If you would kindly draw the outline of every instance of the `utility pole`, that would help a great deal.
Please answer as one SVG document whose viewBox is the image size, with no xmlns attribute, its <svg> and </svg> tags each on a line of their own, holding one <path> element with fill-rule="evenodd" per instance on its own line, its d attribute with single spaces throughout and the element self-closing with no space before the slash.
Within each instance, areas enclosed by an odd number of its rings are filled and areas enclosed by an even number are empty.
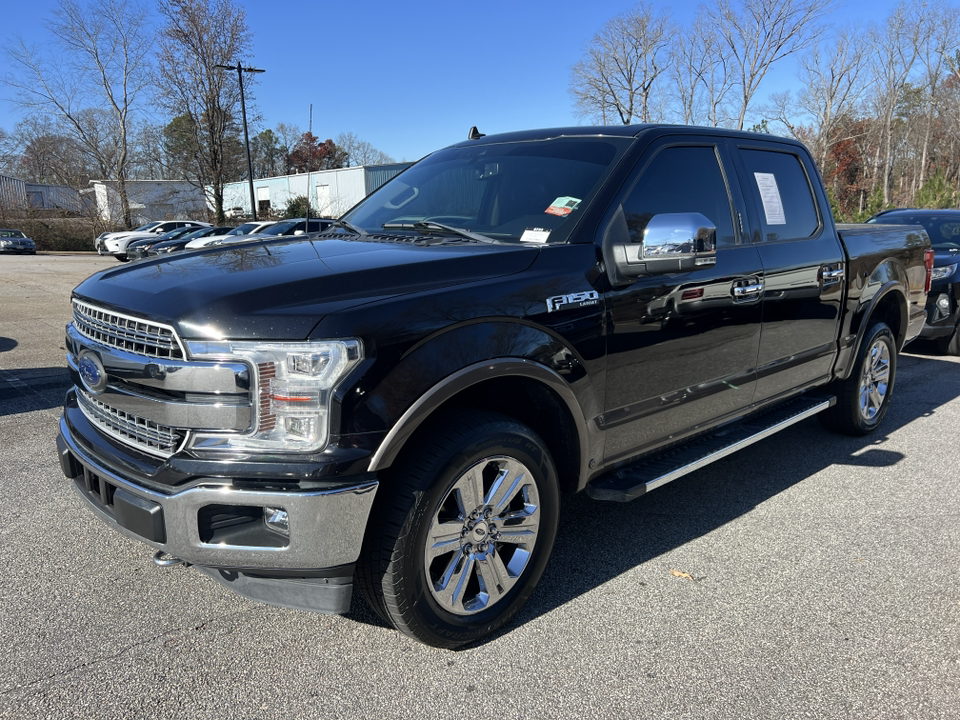
<svg viewBox="0 0 960 720">
<path fill-rule="evenodd" d="M 252 165 L 249 142 L 243 83 L 243 73 L 262 73 L 266 70 L 249 67 L 243 67 L 238 59 L 236 66 L 220 65 L 215 65 L 216 68 L 231 70 L 235 69 L 238 73 L 239 87 L 241 96 L 242 118 L 248 173 L 249 188 L 252 218 L 255 222 L 258 219 L 257 212 L 254 188 Z"/>
</svg>

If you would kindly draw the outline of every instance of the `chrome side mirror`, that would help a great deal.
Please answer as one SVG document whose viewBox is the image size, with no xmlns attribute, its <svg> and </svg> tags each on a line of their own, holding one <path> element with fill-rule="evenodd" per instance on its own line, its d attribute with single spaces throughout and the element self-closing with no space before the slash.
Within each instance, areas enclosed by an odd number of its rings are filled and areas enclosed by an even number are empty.
<svg viewBox="0 0 960 720">
<path fill-rule="evenodd" d="M 716 263 L 716 226 L 701 213 L 665 213 L 654 215 L 645 220 L 641 215 L 628 218 L 620 206 L 608 226 L 603 242 L 603 250 L 609 276 L 613 285 L 619 285 L 641 276 L 670 273 L 687 272 Z"/>
</svg>

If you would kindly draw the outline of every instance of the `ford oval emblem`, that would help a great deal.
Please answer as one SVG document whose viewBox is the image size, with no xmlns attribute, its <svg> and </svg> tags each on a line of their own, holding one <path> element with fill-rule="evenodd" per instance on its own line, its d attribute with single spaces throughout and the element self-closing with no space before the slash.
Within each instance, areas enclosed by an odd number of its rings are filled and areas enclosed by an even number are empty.
<svg viewBox="0 0 960 720">
<path fill-rule="evenodd" d="M 101 362 L 97 356 L 89 351 L 85 351 L 80 354 L 78 365 L 78 370 L 84 385 L 92 394 L 100 394 L 106 389 L 108 376 Z"/>
</svg>

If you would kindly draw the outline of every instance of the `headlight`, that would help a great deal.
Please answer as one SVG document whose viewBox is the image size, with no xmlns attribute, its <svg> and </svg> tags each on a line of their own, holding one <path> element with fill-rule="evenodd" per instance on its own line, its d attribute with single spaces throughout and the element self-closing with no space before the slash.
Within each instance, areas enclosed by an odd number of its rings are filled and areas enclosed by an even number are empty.
<svg viewBox="0 0 960 720">
<path fill-rule="evenodd" d="M 950 265 L 933 268 L 932 275 L 932 281 L 942 280 L 952 275 L 955 271 L 958 264 L 956 263 Z"/>
<path fill-rule="evenodd" d="M 362 344 L 358 339 L 301 343 L 261 343 L 224 341 L 187 343 L 192 358 L 207 360 L 243 360 L 252 368 L 251 394 L 257 407 L 254 431 L 244 435 L 203 433 L 195 435 L 192 446 L 198 448 L 268 452 L 317 452 L 327 445 L 329 434 L 329 420 L 332 392 L 340 382 L 362 360 Z"/>
</svg>

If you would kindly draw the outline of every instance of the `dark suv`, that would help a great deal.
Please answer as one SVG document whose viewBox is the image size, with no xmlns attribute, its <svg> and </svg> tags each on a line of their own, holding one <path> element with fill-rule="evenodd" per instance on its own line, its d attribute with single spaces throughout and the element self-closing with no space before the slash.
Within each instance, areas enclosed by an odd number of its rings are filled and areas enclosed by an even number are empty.
<svg viewBox="0 0 960 720">
<path fill-rule="evenodd" d="M 960 334 L 956 331 L 960 318 L 960 275 L 957 270 L 960 259 L 960 209 L 895 209 L 881 212 L 869 219 L 868 223 L 921 225 L 927 232 L 935 252 L 932 287 L 926 301 L 926 321 L 920 337 L 934 341 L 941 352 L 960 356 Z"/>
</svg>

